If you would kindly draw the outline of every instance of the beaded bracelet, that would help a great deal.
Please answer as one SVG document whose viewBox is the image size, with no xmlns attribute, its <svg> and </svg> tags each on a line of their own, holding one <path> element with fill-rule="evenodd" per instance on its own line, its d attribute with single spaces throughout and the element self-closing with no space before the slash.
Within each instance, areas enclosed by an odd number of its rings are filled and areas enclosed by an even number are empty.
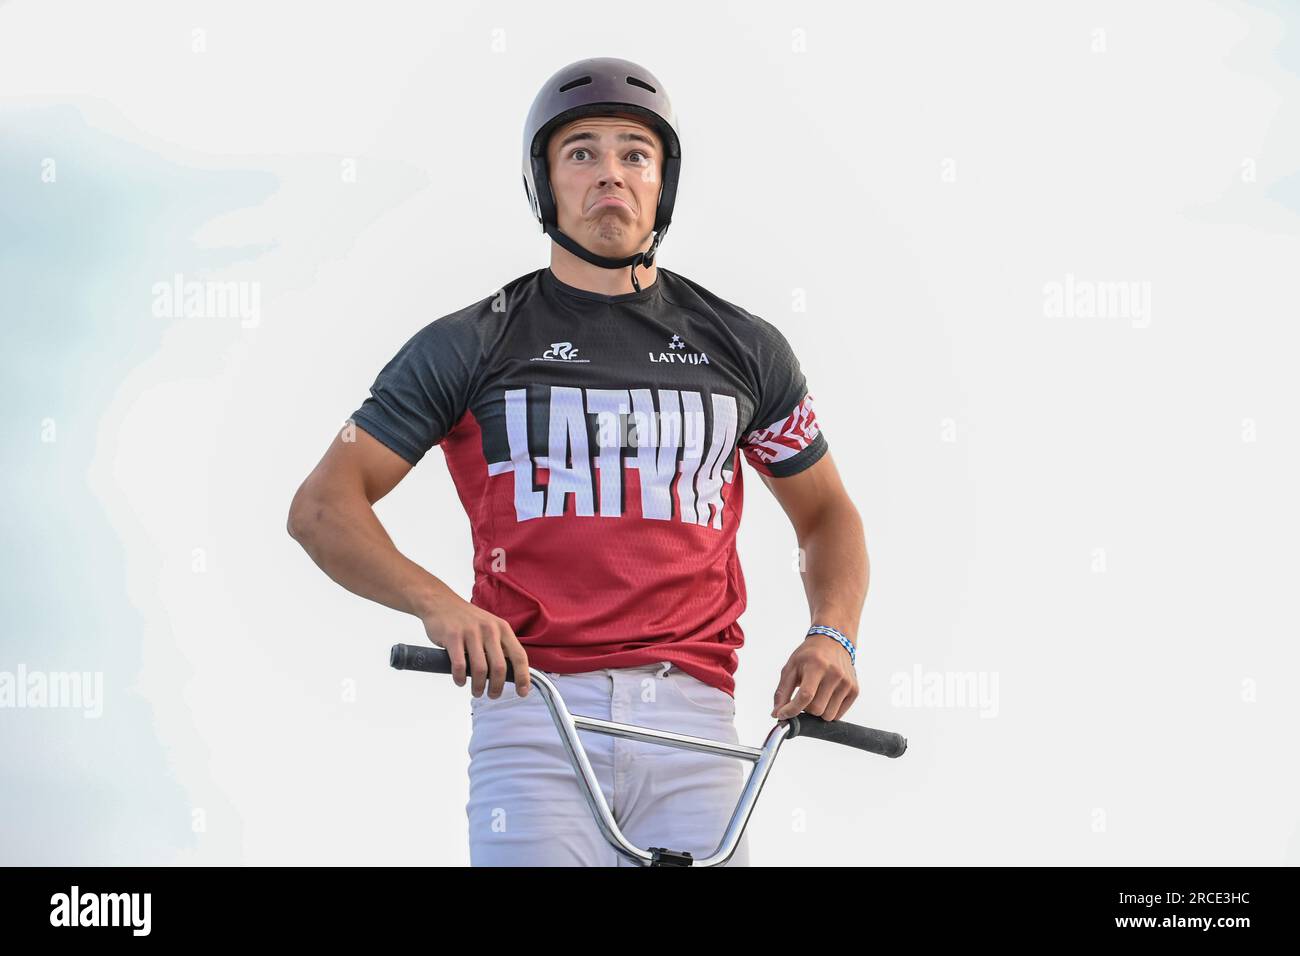
<svg viewBox="0 0 1300 956">
<path fill-rule="evenodd" d="M 839 631 L 832 627 L 821 625 L 814 625 L 809 628 L 806 636 L 810 636 L 814 634 L 821 634 L 830 637 L 838 642 L 848 651 L 852 664 L 856 665 L 856 650 L 853 644 Z"/>
</svg>

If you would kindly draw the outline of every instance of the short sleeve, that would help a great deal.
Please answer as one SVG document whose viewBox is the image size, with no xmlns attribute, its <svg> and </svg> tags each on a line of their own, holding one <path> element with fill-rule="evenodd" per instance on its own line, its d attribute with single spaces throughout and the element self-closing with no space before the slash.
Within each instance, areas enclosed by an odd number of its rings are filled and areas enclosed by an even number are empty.
<svg viewBox="0 0 1300 956">
<path fill-rule="evenodd" d="M 458 313 L 438 319 L 415 334 L 380 372 L 370 390 L 370 396 L 350 417 L 359 426 L 413 465 L 452 430 L 467 409 L 480 350 L 473 317 Z"/>
<path fill-rule="evenodd" d="M 803 471 L 818 461 L 828 450 L 827 440 L 821 432 L 814 410 L 814 397 L 810 392 L 800 365 L 787 339 L 775 326 L 763 319 L 757 319 L 758 329 L 755 345 L 758 402 L 755 414 L 741 440 L 741 447 L 750 464 L 760 473 L 773 477 L 788 477 Z"/>
</svg>

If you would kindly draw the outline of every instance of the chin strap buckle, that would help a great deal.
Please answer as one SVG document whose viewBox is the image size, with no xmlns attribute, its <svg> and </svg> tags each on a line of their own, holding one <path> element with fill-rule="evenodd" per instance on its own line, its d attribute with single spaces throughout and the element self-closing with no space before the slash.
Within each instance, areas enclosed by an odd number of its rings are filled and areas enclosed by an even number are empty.
<svg viewBox="0 0 1300 956">
<path fill-rule="evenodd" d="M 639 253 L 635 256 L 631 266 L 631 281 L 635 291 L 640 292 L 641 288 L 636 275 L 637 266 L 648 269 L 652 266 L 660 243 L 666 231 L 666 226 L 656 232 L 649 249 L 643 253 Z"/>
</svg>

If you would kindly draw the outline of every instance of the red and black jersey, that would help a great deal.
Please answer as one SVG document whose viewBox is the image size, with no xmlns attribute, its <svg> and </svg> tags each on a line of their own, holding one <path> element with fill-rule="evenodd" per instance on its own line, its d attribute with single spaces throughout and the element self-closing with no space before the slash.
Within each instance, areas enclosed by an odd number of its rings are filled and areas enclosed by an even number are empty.
<svg viewBox="0 0 1300 956">
<path fill-rule="evenodd" d="M 759 472 L 776 477 L 792 476 L 815 463 L 827 450 L 798 361 L 778 328 L 660 266 L 654 283 L 638 292 L 609 296 L 569 287 L 548 268 L 520 277 L 484 300 L 425 325 L 384 368 L 352 420 L 414 466 L 435 443 L 441 446 L 473 532 L 475 582 L 471 602 L 509 622 L 535 668 L 563 674 L 668 661 L 701 680 L 733 694 L 746 590 L 734 543 L 744 504 L 740 452 Z"/>
</svg>

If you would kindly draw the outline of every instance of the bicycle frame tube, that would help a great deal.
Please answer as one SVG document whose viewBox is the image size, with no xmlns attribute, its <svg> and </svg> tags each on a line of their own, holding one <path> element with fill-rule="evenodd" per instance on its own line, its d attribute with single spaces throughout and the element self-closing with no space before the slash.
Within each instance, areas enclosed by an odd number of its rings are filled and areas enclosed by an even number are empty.
<svg viewBox="0 0 1300 956">
<path fill-rule="evenodd" d="M 579 779 L 584 796 L 605 839 L 623 856 L 641 865 L 651 866 L 657 858 L 652 852 L 635 846 L 622 834 L 609 807 L 578 735 L 579 730 L 751 761 L 754 767 L 718 846 L 708 857 L 692 861 L 692 866 L 716 866 L 726 863 L 734 853 L 778 753 L 789 732 L 789 724 L 783 721 L 773 728 L 761 749 L 661 730 L 571 714 L 557 688 L 544 673 L 531 669 L 530 681 L 547 706 L 565 749 Z"/>
</svg>

